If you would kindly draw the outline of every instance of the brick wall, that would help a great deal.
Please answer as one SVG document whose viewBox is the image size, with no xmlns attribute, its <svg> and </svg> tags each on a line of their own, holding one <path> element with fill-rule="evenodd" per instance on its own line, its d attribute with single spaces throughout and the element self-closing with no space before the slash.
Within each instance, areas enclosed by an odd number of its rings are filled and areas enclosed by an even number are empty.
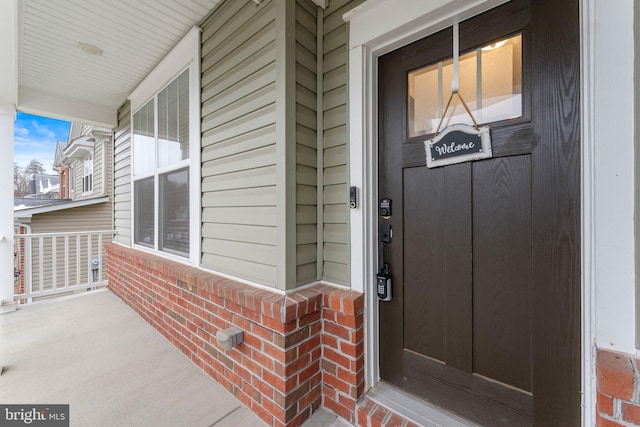
<svg viewBox="0 0 640 427">
<path fill-rule="evenodd" d="M 324 299 L 322 316 L 323 320 L 322 342 L 323 354 L 321 365 L 323 376 L 322 392 L 323 398 L 323 405 L 355 425 L 356 401 L 364 392 L 364 299 L 362 294 L 326 287 L 323 293 Z"/>
<path fill-rule="evenodd" d="M 356 401 L 364 392 L 364 334 L 363 319 L 364 299 L 362 294 L 324 285 L 319 285 L 284 295 L 239 283 L 190 266 L 115 244 L 106 244 L 107 272 L 110 289 L 144 318 L 198 366 L 272 426 L 299 426 L 321 404 L 355 424 Z M 244 343 L 226 351 L 217 345 L 215 337 L 217 330 L 236 325 L 244 331 Z"/>
<path fill-rule="evenodd" d="M 601 427 L 625 427 L 640 426 L 640 359 L 630 355 L 607 350 L 599 349 L 597 353 L 597 425 Z"/>
</svg>

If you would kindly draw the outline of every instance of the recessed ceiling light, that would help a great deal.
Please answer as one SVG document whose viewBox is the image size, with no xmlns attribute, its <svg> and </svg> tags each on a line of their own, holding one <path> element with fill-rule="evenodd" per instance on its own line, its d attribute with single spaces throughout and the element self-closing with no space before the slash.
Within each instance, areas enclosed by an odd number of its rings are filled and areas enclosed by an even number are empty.
<svg viewBox="0 0 640 427">
<path fill-rule="evenodd" d="M 496 49 L 501 47 L 509 40 L 503 40 L 489 45 L 482 48 L 483 51 L 488 51 Z"/>
<path fill-rule="evenodd" d="M 77 47 L 81 49 L 84 52 L 90 55 L 99 56 L 103 54 L 102 50 L 96 46 L 92 44 L 83 42 L 77 42 Z"/>
</svg>

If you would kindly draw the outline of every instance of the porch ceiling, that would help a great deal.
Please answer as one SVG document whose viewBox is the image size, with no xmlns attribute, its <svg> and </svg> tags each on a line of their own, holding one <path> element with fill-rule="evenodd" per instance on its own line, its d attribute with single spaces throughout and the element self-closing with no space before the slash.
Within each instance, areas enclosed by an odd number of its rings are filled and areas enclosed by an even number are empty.
<svg viewBox="0 0 640 427">
<path fill-rule="evenodd" d="M 18 86 L 17 109 L 21 111 L 110 127 L 115 126 L 116 110 L 135 87 L 193 26 L 198 24 L 221 0 L 137 0 L 132 2 L 124 0 L 18 0 L 17 14 Z M 101 49 L 102 55 L 91 55 L 81 49 L 79 43 L 87 43 Z"/>
</svg>

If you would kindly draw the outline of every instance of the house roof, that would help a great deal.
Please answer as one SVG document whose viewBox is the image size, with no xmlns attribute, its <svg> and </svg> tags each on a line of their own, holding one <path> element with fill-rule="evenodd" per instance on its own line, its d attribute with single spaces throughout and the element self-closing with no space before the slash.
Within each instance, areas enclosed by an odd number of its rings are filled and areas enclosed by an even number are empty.
<svg viewBox="0 0 640 427">
<path fill-rule="evenodd" d="M 82 136 L 78 138 L 69 143 L 69 144 L 64 151 L 63 156 L 61 162 L 64 164 L 68 164 L 74 160 L 81 160 L 88 157 L 93 156 L 95 146 L 94 141 L 91 137 L 87 136 Z"/>
<path fill-rule="evenodd" d="M 44 198 L 22 197 L 14 197 L 14 210 L 19 209 L 23 209 L 57 204 L 66 203 L 70 201 L 69 199 L 54 199 Z"/>
<path fill-rule="evenodd" d="M 54 157 L 53 168 L 54 170 L 59 171 L 59 170 L 63 156 L 63 153 L 66 148 L 68 144 L 67 141 L 58 141 L 56 145 L 55 153 Z"/>
<path fill-rule="evenodd" d="M 93 156 L 96 141 L 111 139 L 111 130 L 104 128 L 91 125 L 72 123 L 68 142 L 61 153 L 60 164 L 70 165 L 75 160 L 79 161 Z"/>
<path fill-rule="evenodd" d="M 105 196 L 105 197 L 94 198 L 75 201 L 71 201 L 64 199 L 65 203 L 55 203 L 44 206 L 30 207 L 14 207 L 14 218 L 30 218 L 34 215 L 50 212 L 98 204 L 107 202 L 110 198 Z"/>
<path fill-rule="evenodd" d="M 59 187 L 59 175 L 39 174 L 35 174 L 33 178 L 30 182 L 31 190 L 32 194 L 44 194 L 49 193 L 53 190 L 57 190 Z"/>
</svg>

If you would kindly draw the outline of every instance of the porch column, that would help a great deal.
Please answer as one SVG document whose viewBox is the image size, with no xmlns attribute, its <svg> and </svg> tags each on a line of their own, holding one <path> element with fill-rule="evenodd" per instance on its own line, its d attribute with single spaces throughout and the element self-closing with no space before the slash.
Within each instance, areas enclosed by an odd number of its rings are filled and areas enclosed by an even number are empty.
<svg viewBox="0 0 640 427">
<path fill-rule="evenodd" d="M 15 106 L 0 106 L 0 148 L 2 152 L 0 159 L 0 314 L 15 311 L 16 307 L 14 300 L 14 244 L 13 191 L 14 134 Z"/>
<path fill-rule="evenodd" d="M 18 0 L 0 1 L 0 57 L 3 65 L 0 69 L 0 153 L 0 217 L 0 313 L 15 311 L 13 280 L 13 180 L 14 142 L 14 125 L 17 101 L 18 85 Z"/>
</svg>

